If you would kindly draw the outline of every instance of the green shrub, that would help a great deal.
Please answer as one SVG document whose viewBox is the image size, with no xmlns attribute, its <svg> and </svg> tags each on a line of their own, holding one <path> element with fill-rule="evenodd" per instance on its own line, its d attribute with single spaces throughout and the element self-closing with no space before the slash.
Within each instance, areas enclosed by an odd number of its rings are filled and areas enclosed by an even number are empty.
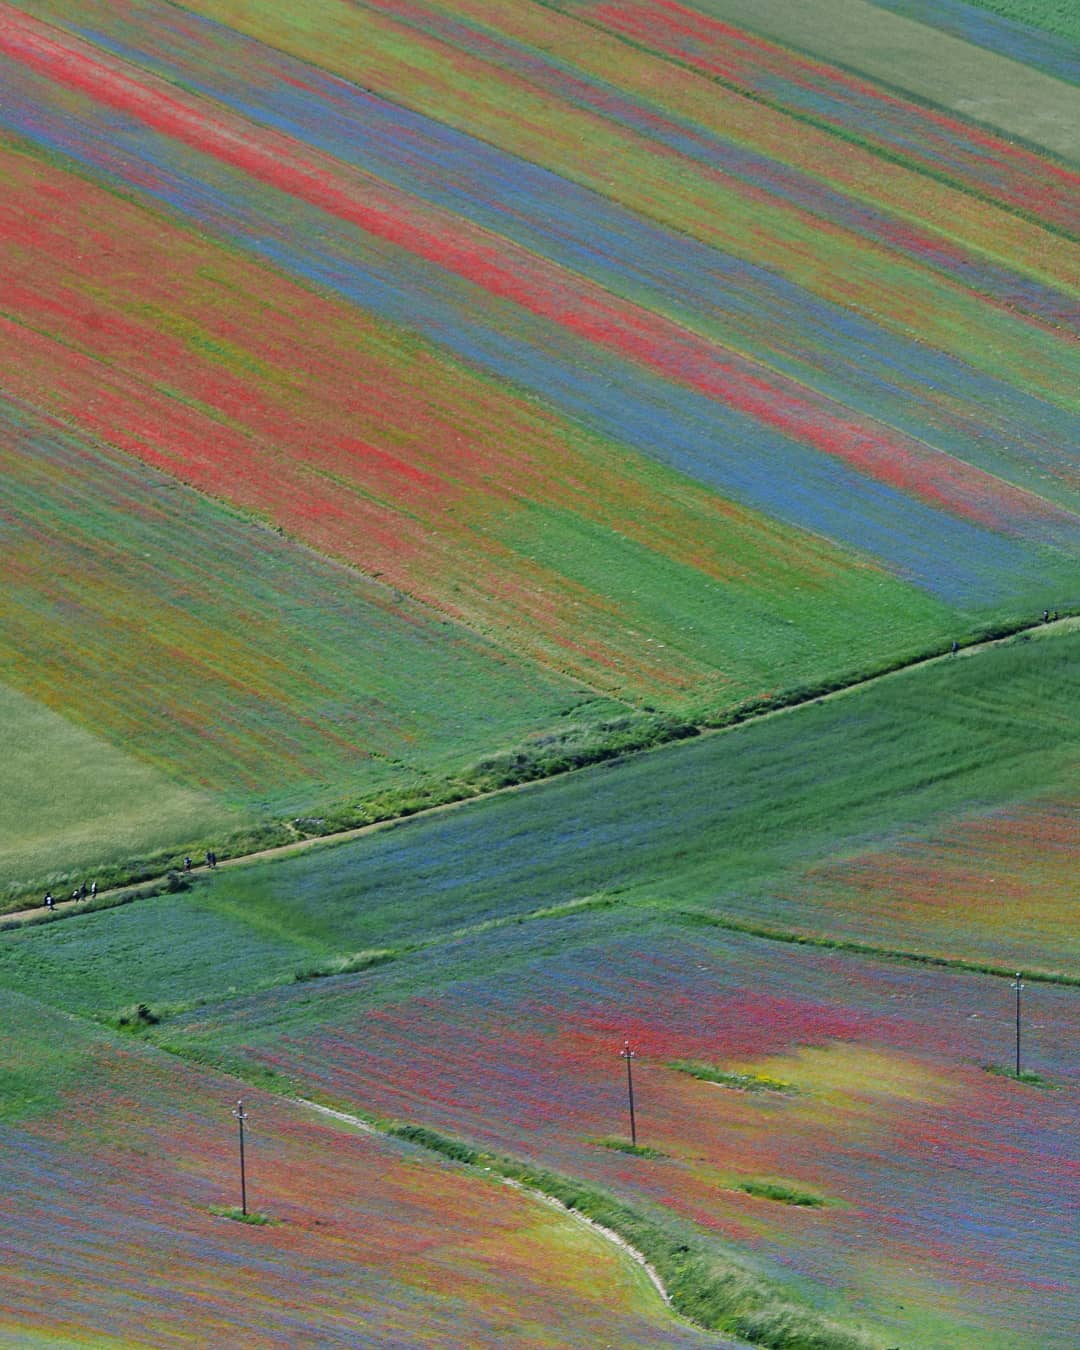
<svg viewBox="0 0 1080 1350">
<path fill-rule="evenodd" d="M 462 1142 L 421 1126 L 394 1122 L 386 1126 L 386 1132 L 393 1136 L 421 1146 L 459 1162 L 470 1164 L 480 1164 L 488 1157 Z"/>
<path fill-rule="evenodd" d="M 293 977 L 294 982 L 299 982 L 355 973 L 393 961 L 399 958 L 402 954 L 399 950 L 386 948 L 364 950 L 350 955 L 333 958 L 323 963 L 298 970 Z"/>
<path fill-rule="evenodd" d="M 828 1203 L 826 1197 L 817 1192 L 783 1180 L 766 1178 L 752 1178 L 737 1183 L 737 1188 L 752 1196 L 777 1202 L 802 1207 L 823 1207 Z"/>
<path fill-rule="evenodd" d="M 214 1215 L 250 1225 L 259 1226 L 275 1225 L 282 1222 L 256 1210 L 245 1213 L 240 1206 L 232 1206 L 210 1205 L 209 1212 Z"/>
<path fill-rule="evenodd" d="M 603 1136 L 590 1141 L 597 1146 L 649 1159 L 663 1158 L 669 1156 L 658 1150 L 648 1146 L 639 1145 L 623 1138 L 611 1136 Z"/>
<path fill-rule="evenodd" d="M 109 1019 L 117 1029 L 128 1031 L 140 1031 L 159 1024 L 162 1019 L 160 1013 L 145 1003 L 141 1002 L 122 1009 L 113 1018 Z"/>
<path fill-rule="evenodd" d="M 1008 1078 L 1021 1083 L 1046 1090 L 1059 1091 L 1062 1085 L 1033 1071 L 1023 1070 L 1017 1075 L 1015 1069 L 993 1064 L 982 1065 L 985 1071 L 994 1075 Z"/>
</svg>

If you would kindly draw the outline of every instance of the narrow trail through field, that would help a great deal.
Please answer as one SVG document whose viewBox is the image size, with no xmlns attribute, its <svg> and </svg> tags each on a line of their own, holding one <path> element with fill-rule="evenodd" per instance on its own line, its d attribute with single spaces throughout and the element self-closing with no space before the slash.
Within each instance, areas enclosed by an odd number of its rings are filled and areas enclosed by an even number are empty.
<svg viewBox="0 0 1080 1350">
<path fill-rule="evenodd" d="M 883 673 L 852 681 L 843 687 L 782 706 L 749 714 L 736 723 L 720 727 L 700 726 L 695 729 L 699 736 L 723 735 L 772 718 L 797 714 L 800 709 L 846 697 L 861 690 L 935 664 L 975 658 L 984 651 L 1011 642 L 1037 640 L 1080 630 L 1080 615 L 1069 615 L 1057 620 L 1036 622 L 1006 635 L 967 645 L 953 652 L 924 657 Z M 266 860 L 290 857 L 316 848 L 332 846 L 401 825 L 405 821 L 420 820 L 454 811 L 476 802 L 539 788 L 554 780 L 585 771 L 578 767 L 517 784 L 475 793 L 447 803 L 421 809 L 399 816 L 323 835 L 313 836 L 219 860 L 217 868 L 235 868 Z M 155 877 L 97 892 L 98 906 L 138 899 L 136 892 L 166 884 L 169 875 L 180 870 L 177 866 Z M 0 931 L 42 919 L 46 911 L 41 904 L 0 915 Z M 69 899 L 56 902 L 52 912 L 54 918 L 90 911 L 84 901 Z M 677 743 L 670 741 L 647 749 L 622 752 L 627 757 L 653 752 Z M 184 871 L 187 876 L 206 874 L 212 869 L 204 862 Z M 918 955 L 896 951 L 895 959 L 926 960 Z M 793 935 L 788 941 L 805 942 L 807 937 Z"/>
</svg>

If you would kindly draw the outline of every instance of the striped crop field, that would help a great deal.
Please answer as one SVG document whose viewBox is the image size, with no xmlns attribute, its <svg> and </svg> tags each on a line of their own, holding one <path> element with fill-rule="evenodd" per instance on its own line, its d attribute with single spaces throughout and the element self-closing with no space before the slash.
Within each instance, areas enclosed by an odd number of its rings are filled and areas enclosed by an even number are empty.
<svg viewBox="0 0 1080 1350">
<path fill-rule="evenodd" d="M 1078 72 L 1076 45 L 1080 40 L 1080 16 L 1069 0 L 954 0 L 878 0 L 879 6 L 920 23 L 928 24 L 952 36 L 979 46 L 1060 79 L 1076 83 Z"/>
<path fill-rule="evenodd" d="M 1080 29 L 1059 0 L 0 0 L 0 1159 L 0 1341 L 17 1345 L 619 1345 L 748 1345 L 788 1350 L 1074 1350 L 1076 1063 L 1080 581 Z M 249 1103 L 253 1197 L 270 1223 L 233 1223 L 236 1098 Z M 65 900 L 85 877 L 102 892 L 52 913 L 20 912 L 48 886 Z M 625 1138 L 632 1066 L 638 1145 Z"/>
<path fill-rule="evenodd" d="M 1075 12 L 1065 0 L 974 0 L 973 4 L 944 0 L 820 0 L 812 6 L 790 6 L 782 0 L 701 0 L 693 9 L 793 49 L 855 71 L 889 91 L 900 91 L 906 98 L 949 110 L 1008 139 L 1021 140 L 1075 161 L 1078 147 L 1075 114 L 1077 28 Z M 1047 31 L 1068 41 L 1048 45 Z M 999 20 L 1010 17 L 1022 21 L 1006 25 Z M 1047 46 L 1053 54 L 1047 70 Z"/>
<path fill-rule="evenodd" d="M 100 1031 L 76 1030 L 41 1005 L 5 997 L 2 1135 L 5 1207 L 0 1334 L 6 1344 L 177 1346 L 237 1339 L 252 1347 L 353 1344 L 360 1325 L 372 1344 L 581 1346 L 611 1335 L 624 1346 L 703 1346 L 705 1338 L 672 1322 L 644 1273 L 613 1246 L 564 1215 L 492 1181 L 482 1182 L 399 1143 L 358 1132 L 325 1115 L 245 1089 L 248 1205 L 271 1222 L 245 1226 L 213 1212 L 239 1205 L 234 1081 L 177 1063 Z M 548 1315 L 553 1298 L 560 1304 L 557 1322 Z"/>
<path fill-rule="evenodd" d="M 1037 798 L 961 816 L 933 832 L 914 832 L 886 847 L 846 856 L 807 869 L 783 901 L 790 906 L 795 895 L 805 923 L 811 914 L 870 943 L 894 940 L 898 934 L 933 930 L 937 949 L 965 951 L 984 961 L 999 961 L 1007 950 L 1016 951 L 1020 965 L 1029 960 L 1047 968 L 1076 963 L 1080 953 L 1075 941 L 1076 871 L 1079 858 L 1075 796 L 1056 799 Z"/>
<path fill-rule="evenodd" d="M 306 5 L 29 0 L 0 6 L 0 393 L 51 430 L 158 470 L 407 595 L 556 678 L 634 703 L 699 714 L 814 680 L 834 680 L 939 644 L 978 625 L 1074 603 L 1080 496 L 1075 464 L 1076 174 L 1051 148 L 976 123 L 733 22 L 720 5 L 390 1 Z M 122 749 L 158 763 L 155 727 L 96 712 L 22 668 L 10 682 Z M 358 732 L 382 694 L 370 673 L 355 682 Z M 407 732 L 382 725 L 374 753 L 408 757 Z M 209 745 L 184 782 L 216 781 L 225 772 Z M 36 632 L 37 673 L 59 657 L 53 635 Z M 355 749 L 348 743 L 322 757 L 330 777 L 344 772 Z M 46 573 L 34 606 L 57 609 Z M 1068 84 L 1033 66 L 1030 75 L 1068 93 Z M 898 16 L 932 43 L 941 33 Z M 9 430 L 10 453 L 35 453 Z"/>
<path fill-rule="evenodd" d="M 387 587 L 324 559 L 148 468 L 19 405 L 0 406 L 5 586 L 0 594 L 0 661 L 13 689 L 3 710 L 13 729 L 35 727 L 8 779 L 3 864 L 9 891 L 37 873 L 100 865 L 115 854 L 209 833 L 268 809 L 317 809 L 364 790 L 419 781 L 434 769 L 460 766 L 505 738 L 517 738 L 594 697 L 570 681 L 515 657 Z"/>
</svg>

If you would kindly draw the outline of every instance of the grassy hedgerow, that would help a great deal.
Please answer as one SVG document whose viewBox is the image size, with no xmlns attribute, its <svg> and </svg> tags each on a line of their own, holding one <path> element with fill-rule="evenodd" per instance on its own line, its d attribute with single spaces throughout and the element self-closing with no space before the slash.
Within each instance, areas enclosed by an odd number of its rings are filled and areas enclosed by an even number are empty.
<svg viewBox="0 0 1080 1350">
<path fill-rule="evenodd" d="M 276 1220 L 262 1212 L 256 1211 L 245 1211 L 239 1206 L 210 1205 L 209 1210 L 211 1214 L 245 1224 L 255 1226 L 266 1226 L 279 1224 L 281 1220 Z"/>
<path fill-rule="evenodd" d="M 1062 1085 L 1034 1071 L 1020 1069 L 1020 1074 L 1016 1073 L 1015 1069 L 994 1064 L 983 1065 L 985 1071 L 996 1076 L 1008 1078 L 1023 1084 L 1047 1090 L 1055 1091 L 1060 1090 Z"/>
</svg>

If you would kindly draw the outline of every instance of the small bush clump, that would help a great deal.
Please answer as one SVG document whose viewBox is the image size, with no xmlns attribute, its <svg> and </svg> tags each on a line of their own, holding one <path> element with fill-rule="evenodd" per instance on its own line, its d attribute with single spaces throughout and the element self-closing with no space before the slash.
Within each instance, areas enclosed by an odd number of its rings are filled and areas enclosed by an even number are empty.
<svg viewBox="0 0 1080 1350">
<path fill-rule="evenodd" d="M 752 1196 L 794 1206 L 805 1207 L 823 1207 L 828 1203 L 826 1197 L 817 1192 L 783 1180 L 766 1178 L 751 1178 L 737 1183 L 737 1188 Z"/>
<path fill-rule="evenodd" d="M 659 1150 L 648 1146 L 640 1145 L 619 1137 L 607 1136 L 597 1138 L 591 1141 L 597 1146 L 649 1159 L 663 1158 L 668 1156 Z"/>
<path fill-rule="evenodd" d="M 676 1060 L 669 1062 L 669 1067 L 701 1080 L 743 1091 L 758 1092 L 792 1093 L 796 1091 L 794 1085 L 785 1081 L 771 1078 L 765 1075 L 747 1074 L 723 1070 L 705 1062 L 697 1061 Z"/>
<path fill-rule="evenodd" d="M 993 1064 L 983 1065 L 985 1071 L 996 1076 L 1005 1077 L 1024 1084 L 1047 1090 L 1060 1090 L 1061 1085 L 1033 1071 L 1023 1070 L 1017 1075 L 1015 1069 Z"/>
<path fill-rule="evenodd" d="M 249 1225 L 260 1226 L 274 1225 L 281 1222 L 261 1212 L 255 1211 L 244 1212 L 240 1206 L 232 1206 L 210 1205 L 209 1212 L 214 1215 Z"/>
<path fill-rule="evenodd" d="M 145 1003 L 141 1002 L 122 1009 L 112 1020 L 113 1025 L 118 1029 L 128 1031 L 141 1031 L 156 1025 L 162 1020 L 160 1013 Z"/>
<path fill-rule="evenodd" d="M 348 955 L 332 958 L 325 962 L 298 970 L 293 977 L 294 982 L 299 982 L 355 973 L 396 960 L 401 954 L 399 950 L 387 948 L 371 949 Z"/>
</svg>

